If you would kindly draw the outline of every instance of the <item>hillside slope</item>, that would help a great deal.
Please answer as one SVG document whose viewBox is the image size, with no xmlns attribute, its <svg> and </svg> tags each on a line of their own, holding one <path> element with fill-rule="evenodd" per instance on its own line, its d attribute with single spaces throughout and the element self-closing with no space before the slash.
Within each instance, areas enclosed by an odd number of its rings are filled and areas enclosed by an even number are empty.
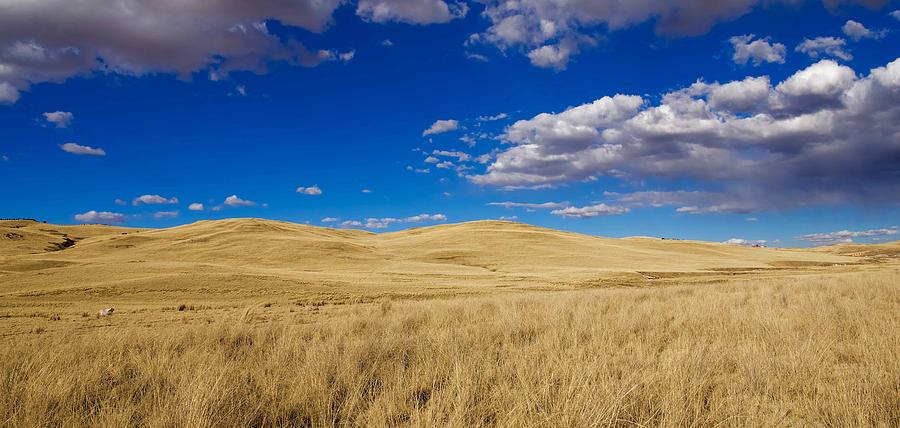
<svg viewBox="0 0 900 428">
<path fill-rule="evenodd" d="M 132 229 L 104 226 L 57 226 L 31 222 L 2 224 L 4 231 L 13 230 L 21 238 L 0 240 L 0 296 L 23 297 L 55 296 L 59 299 L 167 299 L 174 294 L 217 299 L 243 299 L 249 296 L 279 296 L 301 300 L 350 298 L 354 296 L 464 294 L 508 289 L 630 285 L 647 285 L 649 280 L 694 275 L 710 280 L 716 275 L 731 275 L 737 272 L 763 272 L 787 266 L 827 266 L 859 262 L 857 258 L 823 252 L 739 247 L 714 243 L 643 238 L 612 239 L 559 231 L 514 222 L 482 221 L 417 228 L 380 234 L 357 230 L 333 229 L 259 219 L 209 220 L 167 229 Z"/>
</svg>

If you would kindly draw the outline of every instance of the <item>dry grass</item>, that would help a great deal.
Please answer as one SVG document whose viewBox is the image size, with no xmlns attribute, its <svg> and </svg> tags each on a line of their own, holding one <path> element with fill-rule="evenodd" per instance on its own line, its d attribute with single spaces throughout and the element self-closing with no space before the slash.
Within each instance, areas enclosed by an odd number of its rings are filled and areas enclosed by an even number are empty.
<svg viewBox="0 0 900 428">
<path fill-rule="evenodd" d="M 0 426 L 80 425 L 119 426 L 257 426 L 262 425 L 463 426 L 897 426 L 900 417 L 900 276 L 896 270 L 882 273 L 640 289 L 615 289 L 417 302 L 382 302 L 356 306 L 344 315 L 303 324 L 289 316 L 277 322 L 261 322 L 254 317 L 259 306 L 209 325 L 173 325 L 144 334 L 125 325 L 75 337 L 64 333 L 40 335 L 0 351 Z"/>
</svg>

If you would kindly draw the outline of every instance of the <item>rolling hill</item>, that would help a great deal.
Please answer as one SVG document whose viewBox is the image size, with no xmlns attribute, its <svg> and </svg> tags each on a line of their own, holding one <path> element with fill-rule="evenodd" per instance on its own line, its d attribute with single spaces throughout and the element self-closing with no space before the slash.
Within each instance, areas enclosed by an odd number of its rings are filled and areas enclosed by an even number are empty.
<svg viewBox="0 0 900 428">
<path fill-rule="evenodd" d="M 365 231 L 326 228 L 260 219 L 209 220 L 167 229 L 135 229 L 97 225 L 59 226 L 29 221 L 3 221 L 0 225 L 0 296 L 53 295 L 59 298 L 162 296 L 171 293 L 208 294 L 211 298 L 271 295 L 318 299 L 328 296 L 403 294 L 407 295 L 468 293 L 502 289 L 637 285 L 665 277 L 710 276 L 796 267 L 856 263 L 858 258 L 818 251 L 739 247 L 715 243 L 641 238 L 614 239 L 578 234 L 505 221 L 481 221 L 425 227 L 378 234 Z"/>
</svg>

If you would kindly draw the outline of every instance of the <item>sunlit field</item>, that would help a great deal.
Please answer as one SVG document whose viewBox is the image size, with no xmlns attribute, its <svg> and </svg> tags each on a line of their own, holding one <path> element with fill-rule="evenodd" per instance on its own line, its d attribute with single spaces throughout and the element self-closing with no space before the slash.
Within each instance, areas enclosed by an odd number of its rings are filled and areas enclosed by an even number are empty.
<svg viewBox="0 0 900 428">
<path fill-rule="evenodd" d="M 896 426 L 900 417 L 900 274 L 895 268 L 876 273 L 747 280 L 714 284 L 551 292 L 418 301 L 382 301 L 344 306 L 327 316 L 311 317 L 299 307 L 254 305 L 202 322 L 204 311 L 196 308 L 173 309 L 183 320 L 160 328 L 136 329 L 131 319 L 111 317 L 59 321 L 64 326 L 41 334 L 26 335 L 0 349 L 0 418 L 6 426 L 90 425 L 95 426 L 335 426 Z M 80 330 L 84 323 L 102 324 L 104 328 Z"/>
</svg>

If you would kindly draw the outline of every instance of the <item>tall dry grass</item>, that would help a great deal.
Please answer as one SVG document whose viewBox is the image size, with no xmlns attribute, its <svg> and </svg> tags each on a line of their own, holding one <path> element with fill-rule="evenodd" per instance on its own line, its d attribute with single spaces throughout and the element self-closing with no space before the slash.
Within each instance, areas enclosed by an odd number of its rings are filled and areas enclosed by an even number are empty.
<svg viewBox="0 0 900 428">
<path fill-rule="evenodd" d="M 226 321 L 208 326 L 171 327 L 144 337 L 126 329 L 72 338 L 58 336 L 0 350 L 0 425 L 17 426 L 73 425 L 120 426 L 333 426 L 435 426 L 897 426 L 900 418 L 900 274 L 887 274 L 645 289 L 622 289 L 424 302 L 399 302 L 360 306 L 354 314 L 312 324 Z M 251 321 L 252 312 L 240 317 Z"/>
</svg>

